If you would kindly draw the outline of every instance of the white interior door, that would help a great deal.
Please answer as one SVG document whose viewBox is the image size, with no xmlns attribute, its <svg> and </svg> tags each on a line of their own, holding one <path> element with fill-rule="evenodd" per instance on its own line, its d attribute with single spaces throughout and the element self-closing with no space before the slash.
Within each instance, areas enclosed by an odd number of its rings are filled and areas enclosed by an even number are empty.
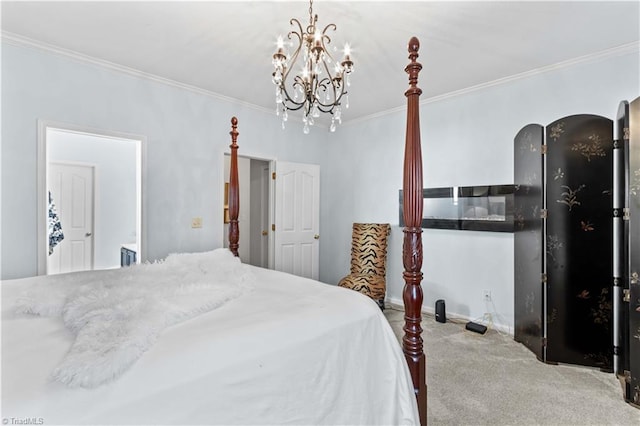
<svg viewBox="0 0 640 426">
<path fill-rule="evenodd" d="M 277 162 L 276 167 L 275 194 L 275 208 L 274 259 L 275 269 L 281 271 L 313 279 L 319 279 L 319 188 L 320 170 L 318 165 Z"/>
<path fill-rule="evenodd" d="M 92 166 L 57 163 L 49 163 L 48 184 L 57 212 L 65 238 L 53 248 L 53 252 L 48 256 L 48 273 L 53 274 L 93 269 L 94 235 L 94 167 Z"/>
</svg>

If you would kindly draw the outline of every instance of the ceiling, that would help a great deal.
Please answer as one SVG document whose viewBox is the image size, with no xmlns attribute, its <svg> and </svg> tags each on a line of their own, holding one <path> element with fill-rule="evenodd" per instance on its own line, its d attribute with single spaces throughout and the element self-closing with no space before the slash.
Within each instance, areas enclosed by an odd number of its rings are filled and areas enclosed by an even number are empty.
<svg viewBox="0 0 640 426">
<path fill-rule="evenodd" d="M 412 1 L 342 1 L 316 0 L 313 5 L 321 26 L 331 23 L 338 25 L 331 42 L 341 48 L 345 41 L 351 43 L 355 67 L 349 92 L 350 108 L 342 114 L 347 121 L 402 107 L 406 102 L 403 94 L 407 87 L 407 77 L 403 70 L 407 62 L 407 41 L 414 35 L 420 39 L 420 61 L 423 65 L 419 85 L 423 90 L 422 99 L 442 96 L 587 56 L 606 54 L 613 49 L 638 49 L 640 37 L 640 1 L 611 2 L 577 1 L 562 2 Z M 304 25 L 308 18 L 308 3 L 301 1 L 161 1 L 100 2 L 88 1 L 54 2 L 3 1 L 1 7 L 3 36 L 9 39 L 33 42 L 78 53 L 264 108 L 275 112 L 274 87 L 271 81 L 271 60 L 277 36 L 289 32 L 289 18 L 298 18 Z"/>
</svg>

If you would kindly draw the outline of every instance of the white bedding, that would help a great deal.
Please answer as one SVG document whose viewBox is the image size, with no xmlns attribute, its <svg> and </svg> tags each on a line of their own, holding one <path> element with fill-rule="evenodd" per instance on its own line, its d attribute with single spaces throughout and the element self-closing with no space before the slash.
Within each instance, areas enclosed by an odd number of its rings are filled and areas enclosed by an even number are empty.
<svg viewBox="0 0 640 426">
<path fill-rule="evenodd" d="M 243 264 L 228 249 L 219 249 L 203 253 L 171 254 L 164 262 L 103 271 L 93 271 L 82 274 L 59 275 L 23 284 L 25 295 L 17 300 L 16 313 L 61 318 L 65 326 L 75 337 L 73 344 L 61 362 L 52 373 L 52 379 L 73 387 L 93 388 L 119 378 L 151 347 L 166 328 L 215 309 L 254 289 L 255 277 L 248 266 Z"/>
<path fill-rule="evenodd" d="M 39 277 L 2 282 L 2 417 L 8 419 L 31 419 L 48 424 L 418 424 L 418 413 L 409 372 L 397 339 L 374 301 L 356 292 L 279 272 L 248 266 L 256 278 L 255 289 L 214 310 L 164 330 L 155 344 L 118 380 L 93 389 L 73 388 L 51 380 L 51 374 L 72 346 L 74 337 L 59 318 L 16 316 L 11 313 L 25 286 L 51 278 Z"/>
</svg>

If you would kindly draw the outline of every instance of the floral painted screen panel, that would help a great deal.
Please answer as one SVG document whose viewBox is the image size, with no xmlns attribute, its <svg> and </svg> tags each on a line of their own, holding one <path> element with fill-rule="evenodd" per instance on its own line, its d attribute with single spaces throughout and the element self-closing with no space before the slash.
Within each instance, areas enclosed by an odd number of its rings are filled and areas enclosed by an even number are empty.
<svg viewBox="0 0 640 426">
<path fill-rule="evenodd" d="M 542 149 L 544 134 L 543 126 L 536 124 L 529 124 L 519 131 L 514 140 L 514 254 L 514 283 L 515 325 L 514 339 L 529 348 L 539 360 L 544 361 L 544 347 L 543 343 L 544 331 L 544 296 L 542 283 L 543 263 L 543 221 L 542 217 L 543 201 L 543 160 Z"/>
<path fill-rule="evenodd" d="M 613 181 L 613 122 L 607 118 L 591 115 L 573 115 L 553 122 L 546 127 L 546 197 L 547 215 L 546 224 L 547 330 L 546 361 L 586 365 L 612 372 L 613 362 L 612 275 L 613 241 L 612 211 Z"/>
</svg>

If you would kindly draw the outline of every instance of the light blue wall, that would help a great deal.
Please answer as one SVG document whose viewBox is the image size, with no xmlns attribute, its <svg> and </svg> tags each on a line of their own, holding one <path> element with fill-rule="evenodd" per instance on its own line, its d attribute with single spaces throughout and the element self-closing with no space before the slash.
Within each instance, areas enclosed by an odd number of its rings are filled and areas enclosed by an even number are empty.
<svg viewBox="0 0 640 426">
<path fill-rule="evenodd" d="M 173 251 L 199 251 L 222 246 L 223 236 L 222 223 L 223 153 L 228 151 L 230 117 L 235 114 L 239 120 L 241 154 L 261 158 L 321 164 L 321 210 L 320 281 L 334 284 L 349 271 L 351 224 L 356 221 L 389 222 L 393 225 L 389 255 L 388 298 L 400 304 L 403 284 L 401 256 L 402 232 L 398 225 L 398 191 L 402 184 L 402 164 L 406 120 L 404 110 L 341 126 L 334 135 L 315 128 L 310 135 L 303 135 L 299 126 L 291 121 L 284 133 L 274 114 L 26 48 L 2 44 L 2 278 L 36 275 L 36 119 L 50 120 L 147 136 L 144 215 L 144 233 L 148 259 L 158 259 Z M 585 113 L 614 117 L 619 100 L 636 98 L 640 92 L 638 51 L 545 72 L 421 106 L 424 182 L 427 187 L 511 183 L 513 179 L 513 137 L 522 126 L 536 122 L 544 125 L 565 115 Z M 490 311 L 505 328 L 513 325 L 513 238 L 511 234 L 465 231 L 424 230 L 424 306 L 431 309 L 438 298 L 445 298 L 448 311 L 475 319 Z M 190 229 L 190 219 L 201 215 L 204 225 L 201 230 Z M 492 290 L 493 305 L 487 306 L 482 299 L 482 289 Z M 428 66 L 424 69 L 420 86 L 428 85 Z"/>
<path fill-rule="evenodd" d="M 462 186 L 513 183 L 513 138 L 521 128 L 530 123 L 547 124 L 566 115 L 586 113 L 604 115 L 614 120 L 619 101 L 639 96 L 639 55 L 636 51 L 618 56 L 598 59 L 546 72 L 431 103 L 422 103 L 420 118 L 425 187 Z M 393 226 L 388 260 L 387 297 L 402 305 L 403 271 L 401 256 L 403 236 L 399 223 L 398 191 L 402 186 L 402 172 L 406 110 L 345 125 L 334 139 L 328 139 L 321 166 L 324 172 L 321 199 L 323 239 L 321 246 L 321 279 L 334 283 L 349 272 L 349 248 L 352 222 L 390 222 Z M 513 326 L 513 234 L 426 229 L 423 234 L 424 253 L 423 274 L 424 306 L 432 310 L 437 299 L 445 299 L 448 312 L 476 319 L 489 311 L 505 329 Z M 429 64 L 423 69 L 420 87 L 428 85 Z M 483 289 L 492 291 L 493 304 L 484 304 Z M 402 64 L 398 64 L 398 72 L 402 72 Z"/>
<path fill-rule="evenodd" d="M 6 279 L 37 275 L 36 194 L 36 175 L 37 119 L 48 120 L 106 130 L 146 136 L 146 172 L 143 178 L 143 242 L 148 260 L 162 258 L 172 251 L 201 251 L 222 246 L 223 236 L 222 200 L 223 184 L 223 154 L 228 151 L 231 116 L 238 116 L 240 152 L 244 155 L 295 162 L 316 163 L 325 131 L 315 129 L 308 135 L 303 135 L 300 126 L 290 120 L 286 130 L 282 132 L 279 120 L 271 113 L 63 57 L 2 42 L 2 211 L 1 220 L 2 266 L 1 277 Z M 203 217 L 203 228 L 191 229 L 191 217 Z M 264 84 L 271 84 L 267 75 Z"/>
</svg>

